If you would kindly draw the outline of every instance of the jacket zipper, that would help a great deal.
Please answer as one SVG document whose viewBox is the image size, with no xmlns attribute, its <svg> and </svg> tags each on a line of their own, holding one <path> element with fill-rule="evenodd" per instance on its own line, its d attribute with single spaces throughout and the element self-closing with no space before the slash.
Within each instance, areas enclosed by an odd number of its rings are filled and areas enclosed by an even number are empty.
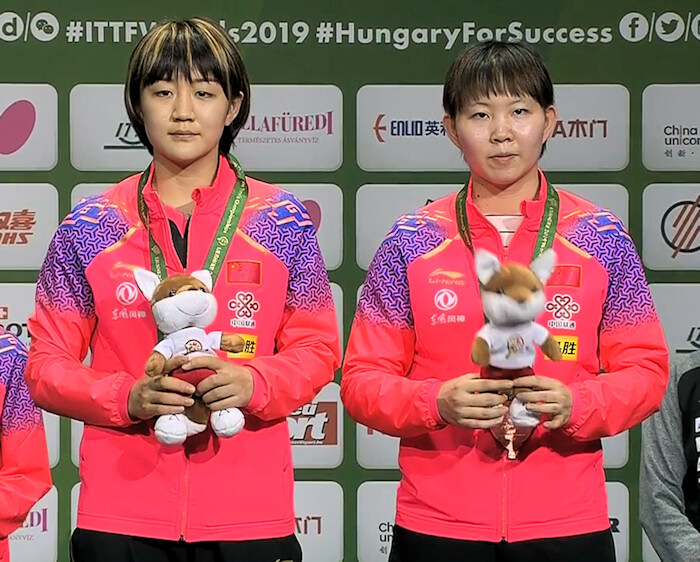
<svg viewBox="0 0 700 562">
<path fill-rule="evenodd" d="M 183 484 L 180 496 L 180 512 L 181 516 L 180 525 L 180 535 L 179 542 L 185 542 L 185 533 L 187 521 L 187 501 L 189 490 L 189 461 L 186 455 L 185 458 L 185 468 Z"/>
<path fill-rule="evenodd" d="M 508 492 L 507 471 L 507 464 L 508 462 L 506 453 L 503 456 L 503 469 L 502 476 L 503 474 L 502 499 L 502 540 L 507 542 L 507 504 L 508 506 L 507 497 Z"/>
</svg>

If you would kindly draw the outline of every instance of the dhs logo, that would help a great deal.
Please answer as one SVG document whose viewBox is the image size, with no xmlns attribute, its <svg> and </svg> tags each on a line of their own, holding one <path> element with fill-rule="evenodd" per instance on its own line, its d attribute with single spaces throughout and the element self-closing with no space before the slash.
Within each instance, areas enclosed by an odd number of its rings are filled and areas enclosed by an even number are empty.
<svg viewBox="0 0 700 562">
<path fill-rule="evenodd" d="M 338 445 L 338 404 L 334 402 L 318 402 L 307 404 L 295 411 L 287 418 L 292 445 Z"/>
</svg>

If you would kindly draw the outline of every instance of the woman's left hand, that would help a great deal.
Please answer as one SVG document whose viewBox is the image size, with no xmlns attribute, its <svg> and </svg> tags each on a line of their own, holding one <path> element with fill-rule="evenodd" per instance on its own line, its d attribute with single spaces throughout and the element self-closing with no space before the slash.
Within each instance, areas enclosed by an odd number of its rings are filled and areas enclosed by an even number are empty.
<svg viewBox="0 0 700 562">
<path fill-rule="evenodd" d="M 543 376 L 531 375 L 513 379 L 515 394 L 525 405 L 527 410 L 541 414 L 550 414 L 552 419 L 543 423 L 544 427 L 548 429 L 557 429 L 566 425 L 570 419 L 573 405 L 573 398 L 570 390 L 561 381 Z"/>
</svg>

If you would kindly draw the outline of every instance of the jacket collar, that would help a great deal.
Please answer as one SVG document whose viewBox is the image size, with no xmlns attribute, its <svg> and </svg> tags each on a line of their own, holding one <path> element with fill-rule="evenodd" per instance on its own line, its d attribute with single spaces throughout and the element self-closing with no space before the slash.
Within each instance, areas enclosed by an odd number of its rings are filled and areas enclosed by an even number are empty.
<svg viewBox="0 0 700 562">
<path fill-rule="evenodd" d="M 544 211 L 545 204 L 547 197 L 548 182 L 542 170 L 538 170 L 540 183 L 538 191 L 534 199 L 530 200 L 525 200 L 520 203 L 520 211 L 523 216 L 522 226 L 529 230 L 538 230 Z M 468 217 L 470 222 L 470 226 L 483 226 L 487 220 L 473 200 L 472 185 L 471 177 L 468 184 L 468 190 L 466 202 Z"/>
<path fill-rule="evenodd" d="M 230 197 L 237 179 L 235 172 L 224 156 L 220 155 L 216 175 L 211 185 L 197 187 L 192 191 L 192 196 L 197 212 L 207 212 L 219 210 Z M 152 183 L 154 170 L 153 162 L 148 169 L 148 179 L 143 190 L 143 196 L 152 218 L 162 218 L 166 217 L 164 207 Z"/>
</svg>

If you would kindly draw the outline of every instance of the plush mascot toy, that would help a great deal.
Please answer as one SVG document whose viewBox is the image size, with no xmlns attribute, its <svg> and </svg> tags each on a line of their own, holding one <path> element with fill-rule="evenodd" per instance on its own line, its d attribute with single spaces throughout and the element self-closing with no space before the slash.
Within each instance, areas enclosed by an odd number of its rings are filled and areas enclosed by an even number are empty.
<svg viewBox="0 0 700 562">
<path fill-rule="evenodd" d="M 184 354 L 190 359 L 200 355 L 215 355 L 215 349 L 231 352 L 242 352 L 245 342 L 239 336 L 217 332 L 208 333 L 203 329 L 215 319 L 217 312 L 217 302 L 212 292 L 212 279 L 209 270 L 196 271 L 189 275 L 178 275 L 167 278 L 161 282 L 157 275 L 148 270 L 137 268 L 134 273 L 136 282 L 144 296 L 150 301 L 153 315 L 158 328 L 165 336 L 154 348 L 146 364 L 145 372 L 150 376 L 161 376 L 167 359 Z M 237 408 L 230 408 L 210 413 L 205 404 L 195 396 L 195 404 L 180 414 L 159 416 L 155 424 L 155 434 L 160 442 L 167 445 L 182 444 L 187 437 L 205 431 L 209 417 L 213 431 L 220 437 L 230 437 L 236 434 L 243 428 L 245 421 L 242 412 Z M 213 372 L 207 368 L 188 372 L 178 368 L 172 374 L 195 385 Z"/>
<path fill-rule="evenodd" d="M 532 262 L 529 268 L 516 263 L 500 264 L 496 256 L 484 250 L 476 250 L 475 255 L 476 270 L 480 282 L 484 315 L 488 321 L 477 334 L 472 346 L 472 360 L 481 367 L 481 378 L 511 379 L 534 374 L 532 369 L 535 359 L 535 345 L 540 347 L 547 357 L 556 361 L 562 359 L 558 344 L 544 327 L 533 321 L 544 310 L 545 302 L 544 285 L 552 273 L 556 257 L 554 251 L 549 249 Z M 509 409 L 502 424 L 491 428 L 493 435 L 508 450 L 508 459 L 516 459 L 518 449 L 540 422 L 539 416 L 527 410 L 521 401 L 511 395 L 506 403 Z"/>
</svg>

